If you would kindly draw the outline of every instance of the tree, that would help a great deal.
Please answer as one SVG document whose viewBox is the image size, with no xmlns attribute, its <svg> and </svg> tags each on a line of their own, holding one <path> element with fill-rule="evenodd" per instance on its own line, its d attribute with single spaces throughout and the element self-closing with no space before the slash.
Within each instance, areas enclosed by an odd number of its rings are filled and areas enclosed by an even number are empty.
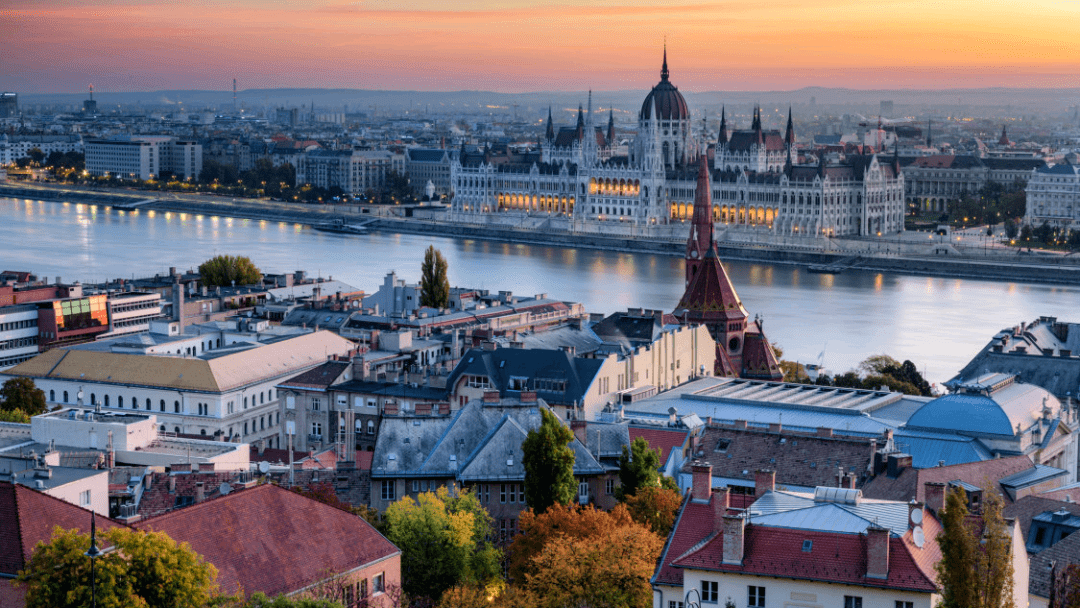
<svg viewBox="0 0 1080 608">
<path fill-rule="evenodd" d="M 537 513 L 543 513 L 554 504 L 567 505 L 572 501 L 577 491 L 577 484 L 573 472 L 575 457 L 573 448 L 569 445 L 574 438 L 573 432 L 547 409 L 541 409 L 542 421 L 538 429 L 530 430 L 522 445 L 523 454 L 522 463 L 525 470 L 525 492 L 527 504 Z"/>
<path fill-rule="evenodd" d="M 653 487 L 659 487 L 660 449 L 651 449 L 645 437 L 637 437 L 627 446 L 623 446 L 622 453 L 619 459 L 619 473 L 620 485 L 616 492 L 616 497 L 623 502 L 627 497 L 635 495 L 640 488 Z"/>
<path fill-rule="evenodd" d="M 237 605 L 237 608 L 343 608 L 342 604 L 338 602 L 324 599 L 300 598 L 293 598 L 280 595 L 270 598 L 260 591 L 251 596 L 248 600 Z"/>
<path fill-rule="evenodd" d="M 46 397 L 44 391 L 37 388 L 32 379 L 24 377 L 17 377 L 5 381 L 0 389 L 0 410 L 11 412 L 17 410 L 29 416 L 37 415 L 47 411 Z"/>
<path fill-rule="evenodd" d="M 98 542 L 105 546 L 113 545 L 117 549 L 96 560 L 95 566 L 97 602 L 101 608 L 149 607 L 202 608 L 215 596 L 217 571 L 213 565 L 206 562 L 185 543 L 177 543 L 162 532 L 145 532 L 118 527 L 99 534 Z M 89 535 L 56 527 L 49 543 L 39 543 L 25 569 L 18 574 L 17 582 L 26 586 L 27 608 L 43 608 L 55 606 L 90 605 L 92 586 L 90 561 L 84 554 L 90 544 Z"/>
<path fill-rule="evenodd" d="M 656 534 L 663 538 L 667 537 L 672 530 L 677 513 L 682 501 L 682 495 L 677 488 L 665 487 L 645 487 L 639 489 L 636 494 L 627 498 L 625 504 L 633 520 L 638 523 L 647 526 Z M 671 480 L 666 475 L 663 480 Z"/>
<path fill-rule="evenodd" d="M 262 278 L 262 273 L 247 256 L 218 255 L 208 260 L 199 266 L 199 273 L 203 283 L 209 286 L 249 285 L 260 282 Z"/>
<path fill-rule="evenodd" d="M 618 505 L 609 513 L 597 510 L 590 505 L 582 508 L 556 505 L 543 514 L 535 515 L 530 511 L 523 513 L 520 520 L 523 533 L 516 538 L 512 547 L 511 572 L 523 597 L 519 604 L 547 608 L 560 608 L 566 606 L 628 606 L 645 608 L 651 605 L 652 594 L 649 582 L 664 541 L 645 527 L 633 521 L 623 505 Z"/>
<path fill-rule="evenodd" d="M 440 608 L 487 608 L 491 605 L 488 599 L 489 594 L 485 588 L 475 585 L 457 585 L 444 592 L 437 605 Z"/>
<path fill-rule="evenodd" d="M 402 550 L 401 567 L 404 591 L 410 596 L 437 599 L 448 589 L 461 583 L 490 584 L 497 581 L 500 570 L 501 552 L 491 544 L 492 520 L 472 492 L 460 492 L 453 495 L 444 487 L 435 492 L 421 493 L 415 501 L 407 496 L 389 506 L 384 514 L 388 525 L 388 538 Z"/>
<path fill-rule="evenodd" d="M 942 588 L 942 601 L 939 605 L 944 608 L 1014 608 L 1013 595 L 1013 568 L 1010 554 L 1011 538 L 1008 527 L 1002 517 L 1003 498 L 991 485 L 983 501 L 981 518 L 969 517 L 966 492 L 961 488 L 948 488 L 945 507 L 940 514 L 944 530 L 938 537 L 942 558 L 936 566 Z"/>
<path fill-rule="evenodd" d="M 26 424 L 30 424 L 31 420 L 30 417 L 26 413 L 19 409 L 9 410 L 0 409 L 0 422 L 6 422 Z"/>
<path fill-rule="evenodd" d="M 449 302 L 449 282 L 447 276 L 448 264 L 439 250 L 435 249 L 433 245 L 429 245 L 428 249 L 426 250 L 422 266 L 421 291 L 421 305 L 436 308 L 445 308 Z"/>
<path fill-rule="evenodd" d="M 1018 224 L 1015 220 L 1010 218 L 1005 221 L 1004 226 L 1005 234 L 1008 239 L 1014 239 L 1018 236 L 1019 230 Z"/>
</svg>

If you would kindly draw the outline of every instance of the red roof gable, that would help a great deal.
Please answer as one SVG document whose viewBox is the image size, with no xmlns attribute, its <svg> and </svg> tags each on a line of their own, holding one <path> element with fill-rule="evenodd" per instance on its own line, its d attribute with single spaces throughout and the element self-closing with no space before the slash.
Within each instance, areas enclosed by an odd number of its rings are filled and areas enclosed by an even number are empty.
<svg viewBox="0 0 1080 608">
<path fill-rule="evenodd" d="M 223 592 L 232 593 L 241 589 L 248 594 L 261 591 L 272 597 L 280 593 L 291 593 L 336 574 L 343 573 L 398 554 L 398 549 L 364 520 L 351 514 L 270 484 L 242 491 L 137 523 L 136 528 L 165 532 L 178 541 L 186 542 L 219 570 L 218 582 Z"/>
<path fill-rule="evenodd" d="M 866 539 L 865 535 L 780 528 L 748 524 L 745 531 L 744 557 L 742 565 L 722 565 L 723 549 L 723 536 L 717 535 L 702 546 L 672 561 L 673 568 L 686 568 L 876 587 L 881 587 L 931 593 L 937 592 L 937 585 L 917 564 L 903 538 L 890 538 L 888 579 L 875 579 L 866 577 Z M 806 553 L 802 549 L 805 540 L 813 541 L 811 552 Z M 923 545 L 937 543 L 928 538 Z"/>
<path fill-rule="evenodd" d="M 52 537 L 52 531 L 57 526 L 66 529 L 76 529 L 83 533 L 89 533 L 92 512 L 62 500 L 27 487 L 9 482 L 0 482 L 0 537 L 0 574 L 15 575 L 24 567 L 39 542 L 48 542 Z M 102 531 L 124 525 L 99 516 L 97 524 Z"/>
<path fill-rule="evenodd" d="M 681 450 L 686 444 L 690 432 L 685 429 L 666 429 L 631 426 L 628 429 L 630 441 L 632 441 L 639 437 L 645 438 L 651 449 L 660 449 L 660 464 L 664 464 L 673 450 Z"/>
</svg>

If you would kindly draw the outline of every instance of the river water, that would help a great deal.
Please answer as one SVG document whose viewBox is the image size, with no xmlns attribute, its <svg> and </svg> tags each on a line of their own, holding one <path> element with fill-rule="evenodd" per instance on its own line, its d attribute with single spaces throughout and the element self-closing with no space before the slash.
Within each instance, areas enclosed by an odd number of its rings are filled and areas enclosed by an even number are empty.
<svg viewBox="0 0 1080 608">
<path fill-rule="evenodd" d="M 0 199 L 0 265 L 6 270 L 27 270 L 44 277 L 95 282 L 108 278 L 148 276 L 166 272 L 171 265 L 187 270 L 216 254 L 248 255 L 265 273 L 299 270 L 344 281 L 373 293 L 391 270 L 407 281 L 418 282 L 424 249 L 433 243 L 447 258 L 451 285 L 510 292 L 520 295 L 546 293 L 551 297 L 583 303 L 589 312 L 609 313 L 633 307 L 672 310 L 683 291 L 683 261 L 676 257 L 385 233 L 354 236 L 322 232 L 297 224 L 147 210 L 127 211 L 86 204 Z M 833 374 L 846 371 L 871 354 L 887 353 L 900 360 L 911 359 L 933 383 L 949 379 L 1001 328 L 1046 315 L 1078 322 L 1079 288 L 1033 284 L 919 277 L 857 271 L 834 275 L 809 274 L 803 267 L 734 261 L 725 264 L 750 316 L 762 315 L 767 336 L 783 349 L 785 358 L 813 363 L 824 353 L 823 364 Z"/>
</svg>

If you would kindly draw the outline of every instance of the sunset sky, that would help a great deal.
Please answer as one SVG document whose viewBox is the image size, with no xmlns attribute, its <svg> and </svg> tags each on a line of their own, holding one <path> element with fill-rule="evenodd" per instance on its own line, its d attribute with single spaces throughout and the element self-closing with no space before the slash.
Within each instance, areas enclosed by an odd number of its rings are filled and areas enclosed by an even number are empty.
<svg viewBox="0 0 1080 608">
<path fill-rule="evenodd" d="M 512 0 L 100 0 L 15 0 L 0 3 L 0 89 L 29 93 L 78 93 L 92 82 L 99 91 L 139 91 L 169 89 L 230 89 L 235 76 L 241 89 L 295 87 L 431 90 L 489 90 L 503 92 L 644 89 L 656 83 L 665 36 L 673 81 L 683 90 L 786 90 L 809 86 L 860 88 L 1075 87 L 1080 69 L 1080 0 L 876 0 L 773 0 L 766 2 L 691 0 L 654 1 Z"/>
</svg>

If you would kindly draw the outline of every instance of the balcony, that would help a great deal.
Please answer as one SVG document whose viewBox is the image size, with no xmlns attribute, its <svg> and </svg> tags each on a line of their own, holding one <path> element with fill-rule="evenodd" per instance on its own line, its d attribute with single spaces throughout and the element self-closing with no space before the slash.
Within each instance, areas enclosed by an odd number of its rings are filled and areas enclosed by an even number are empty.
<svg viewBox="0 0 1080 608">
<path fill-rule="evenodd" d="M 322 442 L 323 438 L 322 434 L 319 434 L 312 433 L 308 434 L 308 441 L 311 442 Z"/>
</svg>

